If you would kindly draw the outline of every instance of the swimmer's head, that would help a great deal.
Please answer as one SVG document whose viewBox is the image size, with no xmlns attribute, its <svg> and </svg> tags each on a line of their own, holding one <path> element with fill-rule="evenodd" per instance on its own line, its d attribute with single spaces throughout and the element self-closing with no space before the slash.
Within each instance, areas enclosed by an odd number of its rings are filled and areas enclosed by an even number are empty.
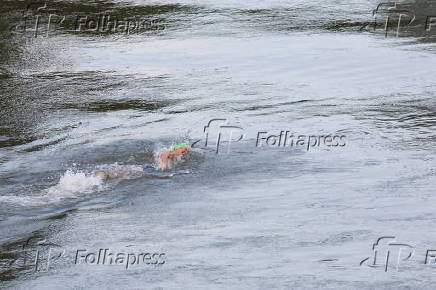
<svg viewBox="0 0 436 290">
<path fill-rule="evenodd" d="M 189 149 L 187 148 L 180 148 L 176 150 L 173 152 L 177 155 L 187 155 L 189 153 Z"/>
<path fill-rule="evenodd" d="M 186 144 L 180 144 L 173 147 L 172 150 L 176 155 L 187 155 L 189 152 L 189 146 Z"/>
<path fill-rule="evenodd" d="M 189 153 L 189 146 L 185 144 L 181 144 L 174 146 L 172 149 L 173 152 L 177 155 L 185 155 Z"/>
</svg>

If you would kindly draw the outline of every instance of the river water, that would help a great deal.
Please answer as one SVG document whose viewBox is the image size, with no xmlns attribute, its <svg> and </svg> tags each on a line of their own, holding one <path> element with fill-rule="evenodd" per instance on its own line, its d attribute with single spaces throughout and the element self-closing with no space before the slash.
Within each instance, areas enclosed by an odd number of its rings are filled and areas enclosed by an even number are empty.
<svg viewBox="0 0 436 290">
<path fill-rule="evenodd" d="M 435 220 L 436 60 L 431 16 L 436 14 L 433 2 L 417 1 L 377 8 L 379 2 L 370 0 L 308 1 L 291 0 L 253 1 L 168 0 L 146 1 L 49 1 L 41 3 L 2 0 L 0 79 L 0 286 L 18 289 L 338 289 L 432 289 L 436 269 L 434 259 L 436 244 Z M 93 170 L 110 168 L 140 172 L 145 164 L 156 164 L 159 153 L 180 142 L 194 144 L 192 155 L 170 171 L 152 176 L 137 175 L 104 182 L 92 175 Z M 159 253 L 159 261 L 147 263 L 135 256 L 136 264 L 94 262 L 87 253 L 98 253 L 101 248 L 116 254 Z M 119 21 L 128 20 L 142 24 L 104 30 L 93 29 L 103 16 Z M 304 138 L 305 144 L 281 146 L 276 136 L 287 133 Z M 342 137 L 340 146 L 326 146 L 325 136 Z M 397 10 L 405 15 L 397 32 Z M 386 30 L 383 24 L 388 13 L 393 16 Z M 306 146 L 310 135 L 319 144 Z M 221 131 L 221 144 L 214 141 Z M 54 15 L 48 28 L 49 14 Z"/>
</svg>

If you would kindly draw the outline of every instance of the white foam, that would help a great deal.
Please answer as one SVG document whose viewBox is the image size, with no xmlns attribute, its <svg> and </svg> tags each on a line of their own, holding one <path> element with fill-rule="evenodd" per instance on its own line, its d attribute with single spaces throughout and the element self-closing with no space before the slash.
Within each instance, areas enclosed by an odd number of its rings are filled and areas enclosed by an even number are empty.
<svg viewBox="0 0 436 290">
<path fill-rule="evenodd" d="M 71 170 L 67 170 L 64 174 L 59 180 L 58 184 L 48 189 L 46 193 L 51 196 L 64 197 L 71 197 L 81 193 L 89 193 L 101 191 L 104 189 L 104 184 L 102 180 L 98 177 L 93 174 L 88 174 L 84 172 L 79 171 L 75 172 Z"/>
</svg>

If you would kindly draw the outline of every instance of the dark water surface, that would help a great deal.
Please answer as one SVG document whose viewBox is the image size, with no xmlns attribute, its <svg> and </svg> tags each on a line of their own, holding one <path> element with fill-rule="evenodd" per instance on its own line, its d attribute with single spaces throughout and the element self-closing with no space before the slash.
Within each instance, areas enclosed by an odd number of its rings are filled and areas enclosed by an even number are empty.
<svg viewBox="0 0 436 290">
<path fill-rule="evenodd" d="M 19 289 L 351 289 L 432 289 L 436 267 L 426 259 L 426 251 L 435 249 L 436 119 L 435 45 L 436 27 L 427 31 L 428 16 L 436 15 L 435 1 L 412 1 L 382 8 L 373 13 L 378 1 L 301 1 L 297 0 L 249 1 L 169 1 L 54 1 L 32 2 L 0 1 L 0 286 Z M 177 143 L 204 140 L 203 128 L 213 118 L 228 119 L 228 124 L 243 128 L 244 140 L 233 143 L 229 153 L 216 154 L 213 147 L 198 149 L 182 164 L 166 174 L 165 178 L 126 178 L 103 183 L 90 173 L 101 168 L 140 170 L 144 164 L 155 164 L 159 153 Z M 344 135 L 345 147 L 255 147 L 258 132 L 276 135 L 288 130 L 296 135 Z M 129 253 L 164 253 L 162 265 L 92 265 L 76 258 L 79 249 L 97 253 L 101 249 Z M 361 261 L 373 255 L 372 245 L 381 236 L 396 236 L 397 242 L 415 247 L 410 259 L 393 249 L 387 273 L 384 266 L 370 267 Z M 145 22 L 140 31 L 92 31 L 86 27 L 75 32 L 77 19 L 97 19 L 106 14 L 115 19 Z M 394 8 L 403 11 L 405 23 L 413 10 L 413 24 L 401 26 L 397 36 Z M 393 15 L 386 36 L 383 24 L 388 13 Z M 47 25 L 49 13 L 55 15 L 50 30 Z M 40 29 L 32 30 L 39 14 Z M 37 250 L 41 255 L 35 268 L 34 262 Z"/>
</svg>

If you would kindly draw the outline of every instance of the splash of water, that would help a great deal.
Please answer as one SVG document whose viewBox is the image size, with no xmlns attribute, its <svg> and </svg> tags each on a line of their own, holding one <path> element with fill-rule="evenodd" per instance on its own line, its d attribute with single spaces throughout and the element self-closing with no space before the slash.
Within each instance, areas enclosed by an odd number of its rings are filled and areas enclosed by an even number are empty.
<svg viewBox="0 0 436 290">
<path fill-rule="evenodd" d="M 71 170 L 67 170 L 64 174 L 60 179 L 57 185 L 52 187 L 47 190 L 47 195 L 54 196 L 63 197 L 74 196 L 80 193 L 89 193 L 101 191 L 104 189 L 104 184 L 102 180 L 93 174 L 88 174 L 84 172 L 79 171 L 75 172 Z"/>
</svg>

